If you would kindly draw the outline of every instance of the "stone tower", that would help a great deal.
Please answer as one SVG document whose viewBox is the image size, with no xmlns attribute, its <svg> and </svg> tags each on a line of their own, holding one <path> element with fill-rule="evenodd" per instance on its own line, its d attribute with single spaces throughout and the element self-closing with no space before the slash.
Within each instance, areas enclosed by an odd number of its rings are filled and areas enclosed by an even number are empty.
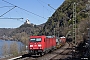
<svg viewBox="0 0 90 60">
<path fill-rule="evenodd" d="M 27 18 L 24 24 L 30 24 L 30 22 Z"/>
</svg>

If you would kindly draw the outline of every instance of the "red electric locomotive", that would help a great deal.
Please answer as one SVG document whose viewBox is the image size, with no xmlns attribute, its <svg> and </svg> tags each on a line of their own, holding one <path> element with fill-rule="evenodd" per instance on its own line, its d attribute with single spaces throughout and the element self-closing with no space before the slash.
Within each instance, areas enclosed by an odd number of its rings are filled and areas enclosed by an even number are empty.
<svg viewBox="0 0 90 60">
<path fill-rule="evenodd" d="M 39 55 L 44 55 L 44 53 L 46 53 L 53 49 L 55 49 L 56 43 L 56 38 L 51 36 L 30 36 L 29 45 L 29 54 L 31 55 L 35 54 L 33 55 L 39 54 L 37 55 L 41 54 Z"/>
</svg>

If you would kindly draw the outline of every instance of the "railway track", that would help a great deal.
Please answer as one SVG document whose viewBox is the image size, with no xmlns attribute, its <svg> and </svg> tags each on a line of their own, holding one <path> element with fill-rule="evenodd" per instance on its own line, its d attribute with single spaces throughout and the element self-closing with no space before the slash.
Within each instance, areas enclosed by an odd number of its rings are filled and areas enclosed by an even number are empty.
<svg viewBox="0 0 90 60">
<path fill-rule="evenodd" d="M 71 53 L 72 50 L 68 49 L 72 47 L 72 44 L 68 43 L 68 47 L 63 49 L 62 47 L 62 49 L 63 51 L 59 53 L 50 59 L 51 60 L 53 60 L 64 59 L 68 57 L 71 57 L 72 56 Z"/>
<path fill-rule="evenodd" d="M 6 60 L 37 60 L 38 56 L 29 56 L 29 54 L 24 54 L 24 55 L 16 57 L 9 59 Z"/>
<path fill-rule="evenodd" d="M 61 48 L 49 53 L 44 55 L 44 56 L 41 57 L 37 55 L 38 56 L 29 56 L 29 54 L 22 55 L 21 57 L 16 59 L 11 59 L 14 60 L 52 60 L 59 59 L 63 58 L 63 55 L 65 58 L 66 54 L 70 54 L 69 53 L 69 49 L 67 48 L 71 47 L 71 44 L 69 43 L 67 43 L 62 47 Z M 66 55 L 68 56 L 70 55 Z M 8 60 L 10 60 L 9 58 Z"/>
<path fill-rule="evenodd" d="M 66 50 L 68 46 L 69 48 L 69 44 L 67 42 L 64 46 L 59 49 L 56 50 L 43 56 L 38 58 L 37 60 L 55 60 L 56 58 L 54 58 L 58 56 L 65 51 L 65 48 Z M 60 59 L 61 58 L 59 58 L 59 59 Z M 58 58 L 57 58 L 57 59 L 58 59 Z"/>
</svg>

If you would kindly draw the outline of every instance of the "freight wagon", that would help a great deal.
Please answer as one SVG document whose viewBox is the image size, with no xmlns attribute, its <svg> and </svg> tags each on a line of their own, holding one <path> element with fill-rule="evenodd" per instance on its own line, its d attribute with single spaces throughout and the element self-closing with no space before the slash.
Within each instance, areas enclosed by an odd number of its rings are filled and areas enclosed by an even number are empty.
<svg viewBox="0 0 90 60">
<path fill-rule="evenodd" d="M 63 46 L 64 44 L 65 46 L 66 41 L 66 37 L 62 36 L 63 37 L 56 38 L 56 48 L 59 48 Z"/>
</svg>

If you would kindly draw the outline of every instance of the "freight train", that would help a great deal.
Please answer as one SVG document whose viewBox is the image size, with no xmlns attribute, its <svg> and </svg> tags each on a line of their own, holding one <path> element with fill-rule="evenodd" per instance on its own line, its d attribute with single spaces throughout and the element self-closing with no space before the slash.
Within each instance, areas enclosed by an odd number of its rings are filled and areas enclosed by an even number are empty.
<svg viewBox="0 0 90 60">
<path fill-rule="evenodd" d="M 54 36 L 30 36 L 29 44 L 28 48 L 29 46 L 29 54 L 32 55 L 37 55 L 35 54 L 40 55 L 41 55 L 41 56 L 45 54 L 45 53 L 49 53 L 48 52 L 56 49 L 61 47 L 61 46 L 65 44 L 66 40 L 66 38 L 64 36 L 59 38 L 57 38 Z"/>
</svg>

